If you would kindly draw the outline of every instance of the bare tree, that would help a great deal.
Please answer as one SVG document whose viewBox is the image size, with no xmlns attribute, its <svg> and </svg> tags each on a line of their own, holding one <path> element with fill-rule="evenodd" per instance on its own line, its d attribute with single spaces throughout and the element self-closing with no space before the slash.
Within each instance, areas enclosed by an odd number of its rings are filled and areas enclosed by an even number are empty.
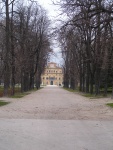
<svg viewBox="0 0 113 150">
<path fill-rule="evenodd" d="M 112 49 L 113 45 L 111 44 L 110 44 L 112 37 L 113 29 L 112 31 L 113 25 L 112 27 L 113 16 L 112 18 L 113 12 L 112 10 L 113 6 L 112 1 L 100 0 L 101 1 L 95 0 L 88 1 L 86 0 L 85 1 L 77 0 L 73 1 L 69 0 L 64 0 L 59 2 L 63 11 L 63 13 L 67 14 L 68 18 L 66 23 L 62 25 L 62 26 L 59 32 L 60 38 L 62 38 L 64 44 L 63 46 L 65 50 L 66 51 L 63 51 L 67 57 L 67 62 L 69 61 L 73 62 L 73 67 L 71 68 L 71 63 L 69 63 L 69 66 L 65 66 L 65 68 L 70 68 L 73 72 L 74 65 L 78 66 L 76 70 L 79 73 L 80 91 L 84 91 L 87 93 L 91 92 L 89 93 L 93 94 L 94 90 L 94 84 L 95 86 L 95 93 L 97 96 L 100 92 L 101 82 L 101 78 L 103 70 L 103 68 L 113 68 L 107 64 L 112 64 L 111 58 L 112 57 Z M 107 90 L 107 77 L 108 79 L 110 73 L 106 73 L 106 81 L 105 86 Z M 73 56 L 76 61 L 71 61 Z M 109 58 L 109 49 L 111 53 Z M 72 72 L 68 70 L 68 73 Z M 69 80 L 69 76 L 68 79 L 66 80 Z"/>
<path fill-rule="evenodd" d="M 17 2 L 16 4 L 17 0 L 7 0 L 1 3 L 5 4 L 5 6 L 6 10 L 3 16 L 5 24 L 4 26 L 5 30 L 1 33 L 5 33 L 4 42 L 5 40 L 4 44 L 2 39 L 0 39 L 1 44 L 0 53 L 1 68 L 3 69 L 3 73 L 4 79 L 3 77 L 4 85 L 4 95 L 8 97 L 8 90 L 10 86 L 11 88 L 11 92 L 13 96 L 15 92 L 15 84 L 17 83 L 21 83 L 21 92 L 27 91 L 33 88 L 34 88 L 35 81 L 37 81 L 36 76 L 38 79 L 38 83 L 39 81 L 37 88 L 39 87 L 41 73 L 42 73 L 47 62 L 49 58 L 51 51 L 50 45 L 51 41 L 51 37 L 49 29 L 50 24 L 50 20 L 48 18 L 45 10 L 37 3 L 32 1 L 31 3 L 30 0 L 27 6 L 26 6 L 23 1 Z M 2 49 L 2 44 L 3 42 L 3 47 Z"/>
</svg>

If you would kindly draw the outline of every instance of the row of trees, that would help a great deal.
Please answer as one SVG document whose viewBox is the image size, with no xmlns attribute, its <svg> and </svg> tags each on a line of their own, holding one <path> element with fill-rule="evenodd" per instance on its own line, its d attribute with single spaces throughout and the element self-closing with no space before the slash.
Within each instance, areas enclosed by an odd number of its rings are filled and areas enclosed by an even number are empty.
<svg viewBox="0 0 113 150">
<path fill-rule="evenodd" d="M 93 94 L 94 92 L 97 96 L 100 92 L 100 88 L 104 88 L 104 93 L 106 96 L 108 89 L 108 87 L 112 87 L 113 90 L 113 1 L 111 0 L 61 0 L 59 3 L 62 9 L 64 14 L 67 16 L 65 22 L 59 30 L 59 40 L 61 44 L 62 51 L 62 55 L 64 59 L 64 86 L 68 88 L 70 84 L 71 89 L 72 87 L 74 90 L 79 82 L 79 89 L 80 91 Z"/>
<path fill-rule="evenodd" d="M 7 0 L 2 1 L 0 4 L 2 9 L 1 8 L 0 17 L 0 35 L 1 33 L 0 40 L 0 79 L 4 84 L 4 95 L 7 96 L 9 87 L 11 87 L 12 95 L 15 93 L 15 84 L 17 83 L 21 83 L 21 92 L 30 90 L 30 89 L 34 88 L 34 81 L 37 81 L 35 82 L 37 89 L 40 85 L 40 78 L 46 64 L 49 58 L 52 51 L 50 47 L 51 38 L 50 35 L 50 22 L 47 16 L 46 12 L 40 5 L 35 2 L 27 0 L 29 1 Z"/>
</svg>

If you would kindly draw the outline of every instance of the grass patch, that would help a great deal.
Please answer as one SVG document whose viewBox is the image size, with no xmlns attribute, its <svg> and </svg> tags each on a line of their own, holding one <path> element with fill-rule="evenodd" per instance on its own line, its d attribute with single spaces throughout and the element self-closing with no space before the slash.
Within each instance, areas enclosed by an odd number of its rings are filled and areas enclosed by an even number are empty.
<svg viewBox="0 0 113 150">
<path fill-rule="evenodd" d="M 88 93 L 86 93 L 84 94 L 83 92 L 82 96 L 87 97 L 91 99 L 102 98 L 106 98 L 110 96 L 106 96 L 99 94 L 101 95 L 96 95 Z"/>
<path fill-rule="evenodd" d="M 0 107 L 6 105 L 10 103 L 11 102 L 7 102 L 0 100 Z"/>
<path fill-rule="evenodd" d="M 113 103 L 107 103 L 107 106 L 109 106 L 113 108 Z"/>
<path fill-rule="evenodd" d="M 33 89 L 29 91 L 34 91 L 34 92 L 43 88 L 45 87 L 41 87 L 37 89 L 36 87 Z"/>
<path fill-rule="evenodd" d="M 34 92 L 43 88 L 44 87 L 42 87 L 38 89 L 36 88 L 35 88 L 27 92 L 19 93 L 14 93 L 16 94 L 10 97 L 12 98 L 21 98 L 29 94 L 31 94 L 31 92 Z"/>
<path fill-rule="evenodd" d="M 40 89 L 34 88 L 34 89 L 27 92 L 25 92 L 21 93 L 21 87 L 17 86 L 19 87 L 15 87 L 15 95 L 13 96 L 11 96 L 12 91 L 11 93 L 11 88 L 9 88 L 8 93 L 9 97 L 14 98 L 21 98 L 25 96 L 26 95 L 30 94 L 31 92 L 39 90 L 43 88 L 44 87 L 38 88 Z M 3 97 L 4 87 L 2 86 L 0 86 L 0 97 Z"/>
<path fill-rule="evenodd" d="M 76 89 L 74 90 L 70 88 L 64 88 L 64 87 L 62 88 L 70 92 L 78 92 L 78 90 Z"/>
<path fill-rule="evenodd" d="M 2 86 L 0 86 L 0 97 L 3 97 L 4 87 Z M 15 93 L 20 93 L 21 89 L 20 87 L 15 87 Z M 9 88 L 8 91 L 8 95 L 11 96 L 11 92 L 12 94 L 11 89 L 12 88 Z"/>
<path fill-rule="evenodd" d="M 21 98 L 31 93 L 29 92 L 25 92 L 23 93 L 17 93 L 14 95 L 10 97 L 12 98 Z"/>
<path fill-rule="evenodd" d="M 64 87 L 62 88 L 70 92 L 75 92 L 81 95 L 82 96 L 92 99 L 105 98 L 112 96 L 108 93 L 107 96 L 105 96 L 101 93 L 102 94 L 98 95 L 87 93 L 80 92 L 78 88 L 74 90 L 69 88 L 64 88 Z"/>
<path fill-rule="evenodd" d="M 107 91 L 108 93 L 112 93 L 112 87 L 108 87 Z M 100 92 L 104 92 L 104 88 L 102 88 L 101 87 Z"/>
<path fill-rule="evenodd" d="M 89 98 L 91 97 L 95 97 L 89 93 L 85 93 L 85 95 L 83 92 L 82 96 L 86 97 L 90 97 Z"/>
<path fill-rule="evenodd" d="M 0 86 L 0 97 L 4 96 L 3 95 L 3 86 Z"/>
</svg>

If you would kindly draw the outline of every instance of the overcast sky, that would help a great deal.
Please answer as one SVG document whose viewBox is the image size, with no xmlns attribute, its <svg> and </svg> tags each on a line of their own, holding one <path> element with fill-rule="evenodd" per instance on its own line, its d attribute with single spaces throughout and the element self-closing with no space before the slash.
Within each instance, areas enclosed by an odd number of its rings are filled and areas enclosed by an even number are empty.
<svg viewBox="0 0 113 150">
<path fill-rule="evenodd" d="M 59 13 L 58 8 L 58 6 L 54 5 L 52 2 L 52 0 L 37 0 L 40 5 L 41 3 L 41 6 L 45 8 L 48 12 L 49 15 L 51 19 L 56 19 L 56 17 L 57 17 Z M 55 3 L 55 0 L 54 1 Z"/>
<path fill-rule="evenodd" d="M 48 16 L 51 20 L 52 22 L 52 26 L 55 26 L 53 25 L 57 22 L 55 21 L 59 18 L 60 10 L 59 12 L 59 7 L 53 4 L 51 0 L 37 0 L 40 5 L 46 10 L 47 10 L 48 14 Z M 55 56 L 57 57 L 52 56 L 51 61 L 52 61 L 56 62 L 60 64 L 62 61 L 61 55 L 60 50 L 61 52 L 59 45 L 57 41 L 56 42 L 53 47 L 54 52 L 55 50 L 56 55 Z"/>
</svg>

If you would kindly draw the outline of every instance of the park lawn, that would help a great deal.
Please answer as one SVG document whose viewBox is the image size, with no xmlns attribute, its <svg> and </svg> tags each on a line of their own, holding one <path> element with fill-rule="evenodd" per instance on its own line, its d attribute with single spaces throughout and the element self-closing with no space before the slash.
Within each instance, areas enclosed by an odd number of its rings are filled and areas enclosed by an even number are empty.
<svg viewBox="0 0 113 150">
<path fill-rule="evenodd" d="M 113 108 L 113 103 L 107 103 L 107 106 L 109 106 Z"/>
<path fill-rule="evenodd" d="M 0 97 L 3 97 L 3 93 L 4 89 L 3 86 L 0 86 Z M 20 87 L 15 87 L 15 93 L 20 93 L 21 90 Z M 9 88 L 8 93 L 9 96 L 11 96 L 11 88 Z"/>
<path fill-rule="evenodd" d="M 43 88 L 43 87 L 38 88 L 40 89 L 35 88 L 29 91 L 21 93 L 21 88 L 19 87 L 15 87 L 15 95 L 11 96 L 11 88 L 9 88 L 9 97 L 14 98 L 21 98 L 25 96 L 26 95 L 30 94 L 31 92 L 39 90 Z M 3 97 L 3 90 L 4 90 L 2 85 L 1 87 L 0 85 L 0 97 Z"/>
<path fill-rule="evenodd" d="M 35 88 L 27 92 L 22 92 L 24 93 L 19 92 L 15 93 L 16 94 L 10 97 L 12 98 L 21 98 L 31 93 L 32 92 L 34 92 L 43 88 L 43 87 L 38 88 L 40 89 Z"/>
<path fill-rule="evenodd" d="M 7 102 L 0 100 L 0 107 L 6 105 L 10 103 L 11 102 Z"/>
<path fill-rule="evenodd" d="M 111 96 L 109 92 L 107 95 L 108 96 L 104 96 L 102 93 L 98 95 L 87 93 L 82 93 L 82 96 L 92 99 L 101 98 L 106 98 Z"/>
<path fill-rule="evenodd" d="M 100 89 L 100 94 L 98 95 L 87 93 L 83 93 L 82 95 L 86 97 L 89 97 L 91 99 L 100 98 L 104 98 L 111 97 L 112 92 L 112 88 L 110 86 L 107 91 L 107 95 L 105 97 L 104 93 L 104 89 Z"/>
<path fill-rule="evenodd" d="M 76 92 L 81 95 L 88 98 L 93 99 L 100 98 L 104 98 L 111 97 L 112 89 L 113 88 L 108 88 L 108 92 L 107 96 L 104 96 L 103 91 L 105 89 L 101 89 L 101 93 L 98 95 L 88 93 L 84 93 L 79 91 L 79 88 L 78 88 L 74 90 L 69 88 L 64 88 L 64 87 L 62 88 L 70 92 Z"/>
<path fill-rule="evenodd" d="M 14 98 L 21 98 L 31 93 L 27 92 L 24 92 L 22 93 L 15 93 L 15 95 L 9 97 Z"/>
<path fill-rule="evenodd" d="M 4 96 L 3 95 L 3 88 L 4 87 L 0 86 L 0 97 Z"/>
<path fill-rule="evenodd" d="M 79 90 L 78 89 L 74 89 L 74 90 L 70 88 L 64 88 L 64 87 L 62 88 L 70 92 L 79 92 Z"/>
<path fill-rule="evenodd" d="M 109 93 L 110 92 L 111 94 L 112 90 L 112 87 L 108 87 L 107 92 Z M 104 88 L 102 88 L 101 87 L 100 92 L 104 92 Z"/>
</svg>

